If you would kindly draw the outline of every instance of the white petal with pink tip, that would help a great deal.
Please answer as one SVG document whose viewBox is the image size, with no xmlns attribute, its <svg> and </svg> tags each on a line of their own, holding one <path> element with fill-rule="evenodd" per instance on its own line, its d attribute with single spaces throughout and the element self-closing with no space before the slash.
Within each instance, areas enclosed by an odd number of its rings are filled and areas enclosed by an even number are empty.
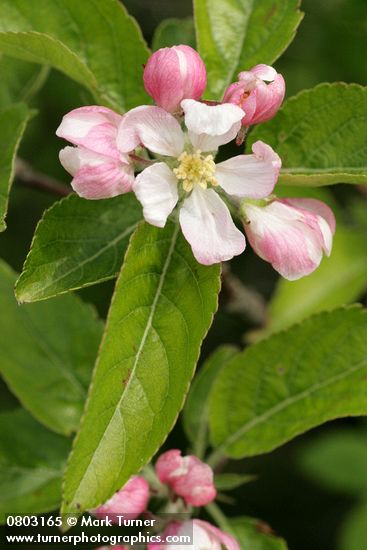
<svg viewBox="0 0 367 550">
<path fill-rule="evenodd" d="M 81 147 L 72 147 L 68 146 L 60 151 L 59 155 L 60 161 L 63 166 L 73 177 L 71 185 L 74 190 L 80 197 L 93 200 L 114 197 L 131 190 L 134 179 L 134 171 L 131 165 L 123 164 L 112 158 L 92 152 Z"/>
<path fill-rule="evenodd" d="M 244 209 L 249 222 L 245 226 L 245 231 L 251 245 L 259 256 L 270 263 L 282 276 L 289 280 L 295 280 L 307 275 L 316 269 L 321 262 L 323 250 L 329 255 L 332 245 L 333 225 L 329 225 L 328 220 L 306 207 L 308 200 L 298 199 L 292 204 L 293 199 L 276 200 L 264 207 L 246 205 Z M 326 206 L 322 203 L 318 207 L 318 211 L 325 211 Z M 316 206 L 313 202 L 314 210 Z"/>
<path fill-rule="evenodd" d="M 170 114 L 158 107 L 152 106 L 142 106 L 131 110 L 123 118 L 118 129 L 117 140 L 117 145 L 119 150 L 124 153 L 132 151 L 141 144 L 148 148 L 152 152 L 162 155 L 177 157 L 183 152 L 184 142 L 184 135 L 180 126 L 176 119 Z"/>
<path fill-rule="evenodd" d="M 194 255 L 197 261 L 205 265 L 210 265 L 231 259 L 233 256 L 241 254 L 245 249 L 246 243 L 244 235 L 238 230 L 233 222 L 228 208 L 216 192 L 212 189 L 202 189 L 199 187 L 195 187 L 192 193 L 184 202 L 179 215 L 180 224 L 185 237 L 190 244 Z"/>
<path fill-rule="evenodd" d="M 270 147 L 261 142 L 256 142 L 253 146 L 253 150 L 257 154 L 244 155 L 240 155 L 229 159 L 216 165 L 216 171 L 215 176 L 222 188 L 230 195 L 252 198 L 256 199 L 265 197 L 271 194 L 278 178 L 280 165 L 280 158 Z"/>
</svg>

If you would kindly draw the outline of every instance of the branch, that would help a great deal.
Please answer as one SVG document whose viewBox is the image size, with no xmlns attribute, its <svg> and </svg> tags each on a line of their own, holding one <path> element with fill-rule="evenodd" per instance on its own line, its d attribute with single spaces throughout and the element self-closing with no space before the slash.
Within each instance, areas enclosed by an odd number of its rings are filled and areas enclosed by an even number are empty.
<svg viewBox="0 0 367 550">
<path fill-rule="evenodd" d="M 15 178 L 24 186 L 38 190 L 44 191 L 63 197 L 67 196 L 72 193 L 72 189 L 52 178 L 44 174 L 34 170 L 28 162 L 17 157 L 15 167 Z"/>
</svg>

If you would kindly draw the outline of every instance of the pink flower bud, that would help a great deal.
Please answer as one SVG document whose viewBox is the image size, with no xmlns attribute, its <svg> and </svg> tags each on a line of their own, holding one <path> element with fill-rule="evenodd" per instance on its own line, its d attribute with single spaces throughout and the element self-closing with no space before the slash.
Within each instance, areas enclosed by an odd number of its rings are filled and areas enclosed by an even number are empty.
<svg viewBox="0 0 367 550">
<path fill-rule="evenodd" d="M 284 98 L 285 92 L 285 85 L 284 78 L 271 67 L 266 65 L 257 65 L 249 71 L 240 72 L 238 76 L 239 80 L 228 87 L 224 95 L 223 102 L 232 103 L 239 106 L 245 111 L 245 115 L 242 120 L 242 125 L 247 126 L 264 122 L 270 119 L 277 113 Z"/>
<path fill-rule="evenodd" d="M 90 512 L 101 520 L 107 516 L 112 522 L 118 522 L 117 517 L 115 516 L 122 515 L 128 516 L 128 519 L 136 519 L 140 514 L 146 510 L 149 498 L 149 487 L 148 483 L 143 477 L 135 476 L 130 479 L 124 486 L 124 487 L 114 494 L 106 503 Z"/>
<path fill-rule="evenodd" d="M 335 231 L 335 218 L 329 207 L 322 202 L 314 199 L 298 198 L 289 198 L 287 199 L 277 199 L 264 206 L 244 202 L 242 207 L 247 219 L 244 225 L 245 231 L 252 247 L 261 258 L 271 263 L 275 270 L 288 280 L 295 280 L 307 275 L 316 269 L 321 262 L 323 251 L 329 256 L 331 252 L 333 235 Z"/>
<path fill-rule="evenodd" d="M 186 521 L 181 523 L 177 522 L 173 522 L 167 527 L 162 536 L 166 543 L 151 543 L 147 545 L 147 550 L 164 550 L 169 548 L 171 550 L 181 550 L 187 536 L 191 539 L 192 544 L 185 543 L 186 550 L 220 550 L 224 548 L 227 550 L 240 550 L 240 546 L 234 537 L 222 531 L 216 527 L 205 521 L 195 519 Z M 180 543 L 180 537 L 186 537 L 181 539 Z"/>
<path fill-rule="evenodd" d="M 57 136 L 61 137 L 71 142 L 75 147 L 68 146 L 61 150 L 59 156 L 61 164 L 73 177 L 71 184 L 73 188 L 79 196 L 89 199 L 99 199 L 113 197 L 131 190 L 134 179 L 134 170 L 127 154 L 121 154 L 116 146 L 117 129 L 122 117 L 109 109 L 98 106 L 89 106 L 76 109 L 65 115 L 56 132 Z"/>
<path fill-rule="evenodd" d="M 162 454 L 159 458 L 156 464 L 156 473 L 161 482 L 168 484 L 175 493 L 183 498 L 185 502 L 194 506 L 204 506 L 216 498 L 216 490 L 213 483 L 213 472 L 211 468 L 196 457 L 192 455 L 182 457 L 180 450 L 174 449 Z"/>
<path fill-rule="evenodd" d="M 180 104 L 183 99 L 200 99 L 206 87 L 206 71 L 204 63 L 198 53 L 191 47 L 184 45 L 180 45 L 167 48 L 162 48 L 152 54 L 145 67 L 143 76 L 145 88 L 147 92 L 154 100 L 158 106 L 171 113 L 180 112 Z"/>
</svg>

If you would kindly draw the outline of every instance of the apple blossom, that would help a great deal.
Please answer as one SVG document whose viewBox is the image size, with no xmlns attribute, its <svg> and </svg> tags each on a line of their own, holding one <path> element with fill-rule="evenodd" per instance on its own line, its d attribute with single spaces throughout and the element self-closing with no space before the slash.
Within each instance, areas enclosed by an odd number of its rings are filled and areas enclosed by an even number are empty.
<svg viewBox="0 0 367 550">
<path fill-rule="evenodd" d="M 73 143 L 75 147 L 68 146 L 60 151 L 60 161 L 63 166 L 73 177 L 71 184 L 79 196 L 89 199 L 99 199 L 111 197 L 130 191 L 134 180 L 134 169 L 128 156 L 119 152 L 116 146 L 116 139 L 117 129 L 122 117 L 113 111 L 104 107 L 96 106 L 88 106 L 75 109 L 64 116 L 62 121 L 56 132 L 57 135 Z"/>
<path fill-rule="evenodd" d="M 294 280 L 309 274 L 317 268 L 321 262 L 323 251 L 330 256 L 333 235 L 335 231 L 335 218 L 330 208 L 319 200 L 307 198 L 290 198 L 286 199 L 275 199 L 263 205 L 244 201 L 242 208 L 245 218 L 244 228 L 251 245 L 259 256 L 270 263 L 283 277 L 289 280 Z"/>
<path fill-rule="evenodd" d="M 204 63 L 198 53 L 192 48 L 186 45 L 179 45 L 177 46 L 162 48 L 151 55 L 145 67 L 143 76 L 145 89 L 154 100 L 158 106 L 169 112 L 174 113 L 180 110 L 180 104 L 183 99 L 200 99 L 206 87 L 206 69 Z"/>
<path fill-rule="evenodd" d="M 107 517 L 114 522 L 117 515 L 128 515 L 130 519 L 134 519 L 146 510 L 149 498 L 149 486 L 147 481 L 141 476 L 134 476 L 117 492 L 104 504 L 91 511 L 95 516 L 101 519 Z"/>
<path fill-rule="evenodd" d="M 208 105 L 187 98 L 180 103 L 185 115 L 184 120 L 188 133 L 184 132 L 175 117 L 158 107 L 142 106 L 131 110 L 123 118 L 119 126 L 117 137 L 117 146 L 122 153 L 129 153 L 141 144 L 154 153 L 165 158 L 145 169 L 137 176 L 132 189 L 143 206 L 143 214 L 147 222 L 158 227 L 164 227 L 168 217 L 180 199 L 179 221 L 184 235 L 190 244 L 195 258 L 201 263 L 207 265 L 230 259 L 245 249 L 245 237 L 234 225 L 228 208 L 217 191 L 221 189 L 229 195 L 256 199 L 268 196 L 272 191 L 277 180 L 281 163 L 277 154 L 266 144 L 258 142 L 253 145 L 252 154 L 236 156 L 216 165 L 212 154 L 219 146 L 233 140 L 240 128 L 244 112 L 233 104 Z"/>
<path fill-rule="evenodd" d="M 193 455 L 182 457 L 180 450 L 174 449 L 162 454 L 159 458 L 155 467 L 157 475 L 161 482 L 168 484 L 175 493 L 183 498 L 187 504 L 195 506 L 204 506 L 216 498 L 216 490 L 213 481 L 213 472 L 211 468 Z"/>
<path fill-rule="evenodd" d="M 222 531 L 216 527 L 205 521 L 196 519 L 183 522 L 172 522 L 165 530 L 162 538 L 169 537 L 190 537 L 192 544 L 185 543 L 186 550 L 220 550 L 224 547 L 227 550 L 240 550 L 240 546 L 234 537 Z M 176 545 L 174 538 L 168 540 L 166 544 L 158 543 L 151 543 L 147 545 L 147 550 L 164 550 L 168 548 L 171 550 L 177 550 L 182 549 L 182 543 L 178 540 Z"/>
<path fill-rule="evenodd" d="M 247 126 L 264 122 L 272 118 L 277 112 L 284 98 L 285 92 L 285 84 L 283 76 L 277 73 L 274 68 L 266 65 L 260 64 L 247 71 L 241 72 L 238 76 L 239 80 L 229 86 L 225 92 L 223 101 L 235 104 L 239 106 L 245 111 L 245 115 L 242 120 L 242 125 Z"/>
</svg>

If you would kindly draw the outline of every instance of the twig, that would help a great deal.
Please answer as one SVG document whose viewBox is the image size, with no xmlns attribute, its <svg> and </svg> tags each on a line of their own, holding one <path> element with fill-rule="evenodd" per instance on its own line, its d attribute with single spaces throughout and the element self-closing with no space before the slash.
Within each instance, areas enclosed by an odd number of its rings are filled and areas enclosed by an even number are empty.
<svg viewBox="0 0 367 550">
<path fill-rule="evenodd" d="M 214 520 L 222 530 L 227 532 L 231 534 L 232 533 L 232 529 L 230 524 L 227 518 L 223 513 L 219 507 L 213 502 L 205 506 L 205 508 L 208 513 Z"/>
<path fill-rule="evenodd" d="M 55 179 L 37 171 L 35 171 L 29 163 L 23 159 L 17 158 L 16 163 L 15 178 L 23 185 L 35 189 L 44 191 L 63 197 L 68 196 L 73 190 Z"/>
</svg>

